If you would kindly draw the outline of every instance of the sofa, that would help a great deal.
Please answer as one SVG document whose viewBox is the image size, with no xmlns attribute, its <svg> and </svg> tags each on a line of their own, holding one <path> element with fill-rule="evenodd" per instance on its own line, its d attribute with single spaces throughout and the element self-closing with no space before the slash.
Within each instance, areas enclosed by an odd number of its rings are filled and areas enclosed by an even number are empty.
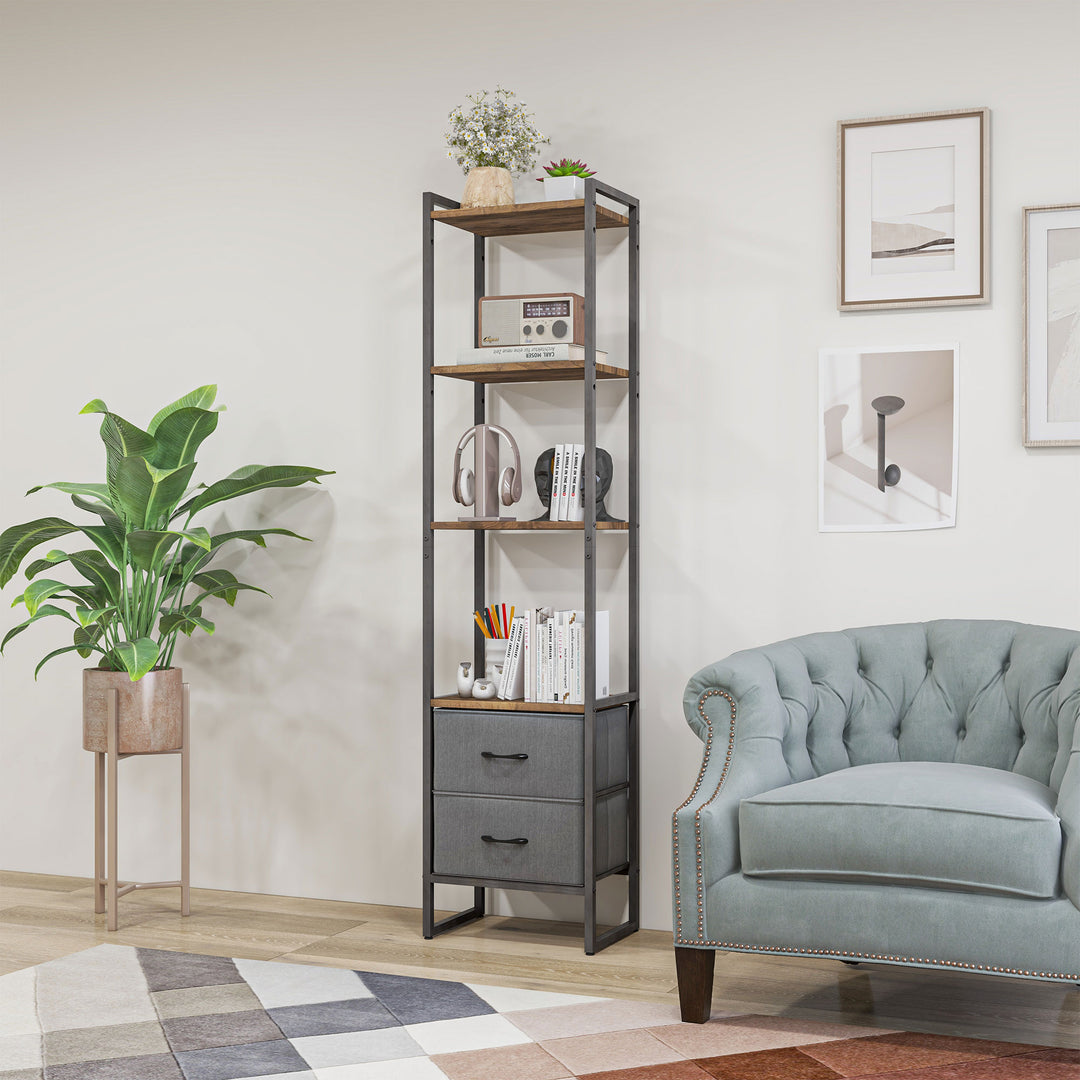
<svg viewBox="0 0 1080 1080">
<path fill-rule="evenodd" d="M 696 673 L 689 681 L 684 698 L 686 721 L 705 746 L 700 773 L 673 820 L 674 941 L 683 1020 L 708 1020 L 716 951 L 783 954 L 1080 984 L 1080 632 L 1008 622 L 948 620 L 817 633 L 737 653 Z"/>
</svg>

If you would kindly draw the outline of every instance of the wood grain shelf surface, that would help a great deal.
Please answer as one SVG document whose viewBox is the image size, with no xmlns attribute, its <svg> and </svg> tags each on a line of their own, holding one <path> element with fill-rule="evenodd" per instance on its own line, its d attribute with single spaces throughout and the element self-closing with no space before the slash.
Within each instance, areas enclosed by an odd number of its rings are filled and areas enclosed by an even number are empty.
<svg viewBox="0 0 1080 1080">
<path fill-rule="evenodd" d="M 575 231 L 584 231 L 584 200 L 571 200 L 528 203 L 506 206 L 431 211 L 432 220 L 440 221 L 480 236 L 487 237 Z M 629 224 L 629 218 L 597 203 L 596 222 L 597 228 L 626 228 Z"/>
<path fill-rule="evenodd" d="M 583 714 L 584 706 L 580 704 L 566 704 L 535 702 L 528 702 L 521 700 L 479 699 L 455 694 L 432 698 L 430 702 L 432 707 L 437 708 L 541 713 Z M 598 710 L 616 707 L 637 699 L 637 694 L 625 693 L 598 700 L 596 706 Z"/>
<path fill-rule="evenodd" d="M 584 531 L 584 522 L 554 521 L 545 520 L 539 521 L 435 521 L 430 523 L 433 530 L 453 530 L 469 531 L 473 530 L 498 531 Z M 629 531 L 629 523 L 624 521 L 596 522 L 596 529 L 606 531 Z"/>
<path fill-rule="evenodd" d="M 447 365 L 432 366 L 429 371 L 435 375 L 488 384 L 566 381 L 584 381 L 584 360 L 567 360 L 563 361 L 534 361 Z M 629 370 L 597 362 L 596 369 L 598 379 L 626 379 L 629 375 Z"/>
</svg>

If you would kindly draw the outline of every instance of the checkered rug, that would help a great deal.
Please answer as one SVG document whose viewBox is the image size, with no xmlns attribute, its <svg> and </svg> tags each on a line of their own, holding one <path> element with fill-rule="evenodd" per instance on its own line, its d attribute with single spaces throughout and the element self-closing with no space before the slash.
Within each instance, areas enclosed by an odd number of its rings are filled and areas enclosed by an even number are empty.
<svg viewBox="0 0 1080 1080">
<path fill-rule="evenodd" d="M 0 1080 L 448 1080 L 814 1080 L 842 1077 L 962 1080 L 1075 1080 L 1080 1074 L 1080 1052 L 761 1016 L 720 1016 L 703 1026 L 680 1024 L 676 1005 L 611 1000 L 319 967 L 103 945 L 0 978 Z"/>
</svg>

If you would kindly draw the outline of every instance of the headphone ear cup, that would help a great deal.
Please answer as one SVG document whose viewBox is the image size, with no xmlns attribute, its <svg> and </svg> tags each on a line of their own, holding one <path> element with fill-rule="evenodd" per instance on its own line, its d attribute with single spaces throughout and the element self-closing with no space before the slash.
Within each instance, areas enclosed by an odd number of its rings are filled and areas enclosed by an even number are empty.
<svg viewBox="0 0 1080 1080">
<path fill-rule="evenodd" d="M 502 503 L 507 506 L 511 505 L 516 501 L 516 497 L 520 497 L 520 490 L 517 491 L 517 495 L 515 497 L 515 481 L 516 473 L 514 467 L 507 467 L 502 472 L 500 478 L 500 494 Z"/>
<path fill-rule="evenodd" d="M 458 501 L 465 506 L 473 505 L 475 498 L 474 474 L 471 469 L 465 468 L 460 471 L 458 478 L 458 487 L 459 497 Z"/>
</svg>

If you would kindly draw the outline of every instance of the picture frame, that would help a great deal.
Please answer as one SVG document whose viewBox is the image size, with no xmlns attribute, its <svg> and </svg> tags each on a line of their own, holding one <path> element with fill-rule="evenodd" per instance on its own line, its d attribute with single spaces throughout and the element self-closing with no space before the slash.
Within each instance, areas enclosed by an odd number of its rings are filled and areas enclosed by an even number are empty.
<svg viewBox="0 0 1080 1080">
<path fill-rule="evenodd" d="M 1023 440 L 1025 447 L 1080 446 L 1080 204 L 1060 204 L 1023 208 L 1024 285 L 1023 416 Z"/>
<path fill-rule="evenodd" d="M 843 311 L 981 304 L 989 301 L 989 108 L 981 108 L 844 121 L 838 123 L 838 309 Z"/>
<path fill-rule="evenodd" d="M 888 532 L 950 528 L 956 524 L 959 447 L 959 342 L 892 346 L 832 347 L 819 349 L 818 440 L 818 532 Z"/>
</svg>

